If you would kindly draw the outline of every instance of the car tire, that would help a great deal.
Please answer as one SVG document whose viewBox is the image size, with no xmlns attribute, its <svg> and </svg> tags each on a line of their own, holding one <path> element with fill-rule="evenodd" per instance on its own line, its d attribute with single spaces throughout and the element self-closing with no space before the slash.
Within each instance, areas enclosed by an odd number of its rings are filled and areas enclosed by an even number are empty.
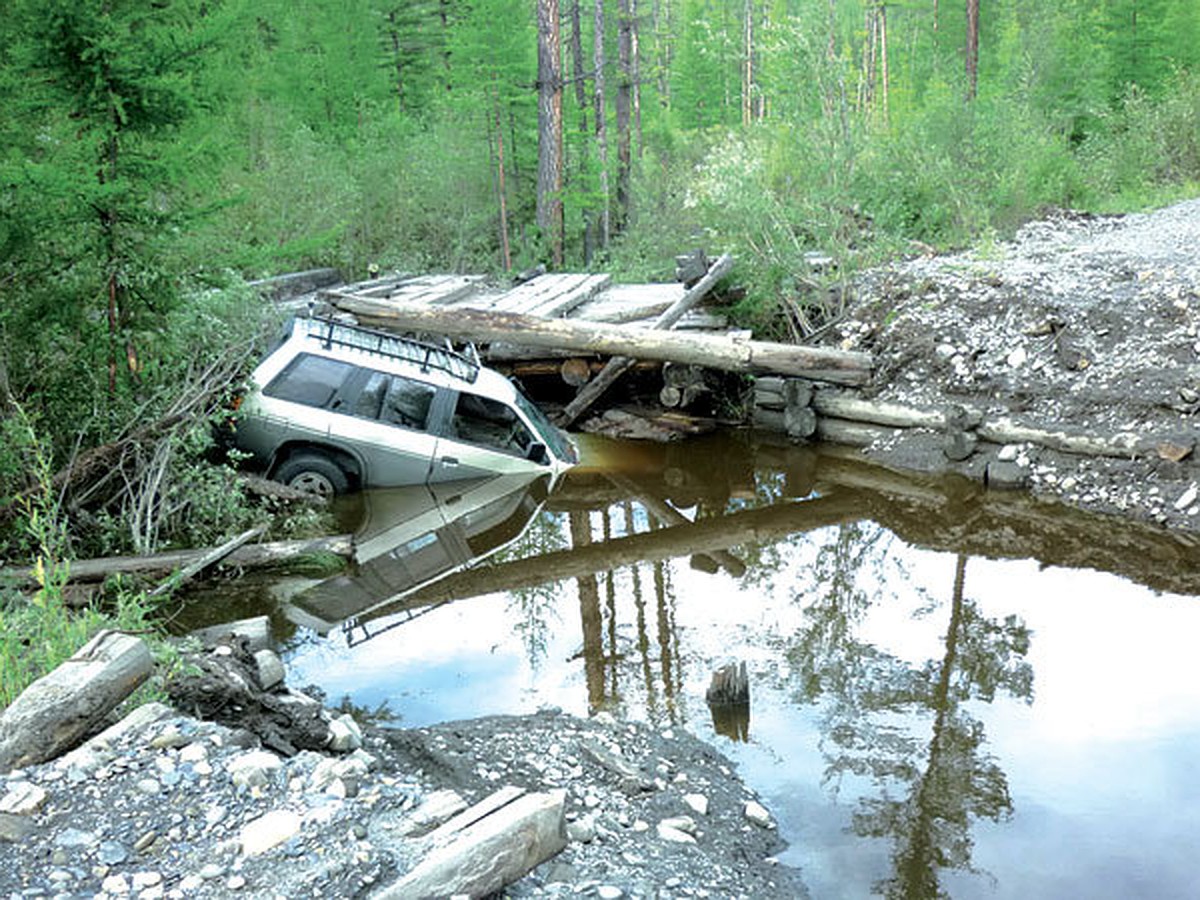
<svg viewBox="0 0 1200 900">
<path fill-rule="evenodd" d="M 351 484 L 347 473 L 335 462 L 326 455 L 312 452 L 302 452 L 289 457 L 276 469 L 273 479 L 289 487 L 324 497 L 346 494 Z"/>
</svg>

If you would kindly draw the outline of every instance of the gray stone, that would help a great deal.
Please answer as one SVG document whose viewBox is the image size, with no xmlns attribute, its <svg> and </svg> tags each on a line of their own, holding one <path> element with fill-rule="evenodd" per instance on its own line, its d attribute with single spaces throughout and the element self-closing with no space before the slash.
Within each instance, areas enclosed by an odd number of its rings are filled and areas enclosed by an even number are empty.
<svg viewBox="0 0 1200 900">
<path fill-rule="evenodd" d="M 117 896 L 121 896 L 130 893 L 130 885 L 124 875 L 116 874 L 105 878 L 102 883 L 102 890 L 107 894 Z"/>
<path fill-rule="evenodd" d="M 595 818 L 591 816 L 585 816 L 577 820 L 567 823 L 567 836 L 570 841 L 582 843 L 589 843 L 595 839 L 597 832 Z"/>
<path fill-rule="evenodd" d="M 677 816 L 664 819 L 659 824 L 692 835 L 696 834 L 697 828 L 696 821 L 689 816 Z"/>
<path fill-rule="evenodd" d="M 34 824 L 26 817 L 8 813 L 0 813 L 0 842 L 17 843 L 23 840 L 33 833 L 35 829 Z"/>
<path fill-rule="evenodd" d="M 1016 463 L 996 460 L 989 463 L 986 470 L 985 480 L 989 487 L 999 489 L 1021 489 L 1027 486 L 1029 477 L 1028 471 Z"/>
<path fill-rule="evenodd" d="M 47 792 L 40 787 L 29 782 L 21 781 L 10 783 L 8 792 L 0 800 L 0 813 L 6 813 L 16 815 L 30 815 L 38 811 L 44 804 L 47 798 Z"/>
<path fill-rule="evenodd" d="M 678 843 L 689 843 L 693 844 L 697 842 L 694 836 L 686 832 L 673 827 L 664 822 L 660 822 L 657 827 L 657 833 L 660 838 L 667 841 Z"/>
<path fill-rule="evenodd" d="M 77 847 L 90 846 L 96 843 L 96 837 L 94 833 L 71 827 L 66 828 L 55 837 L 54 842 L 55 846 L 60 847 Z"/>
<path fill-rule="evenodd" d="M 597 896 L 604 900 L 619 900 L 624 896 L 624 892 L 621 888 L 611 885 L 602 885 L 596 888 Z"/>
<path fill-rule="evenodd" d="M 128 858 L 129 852 L 127 848 L 121 843 L 113 841 L 104 841 L 100 845 L 97 851 L 97 858 L 102 864 L 110 866 L 117 865 L 123 862 Z"/>
<path fill-rule="evenodd" d="M 284 665 L 280 658 L 272 649 L 262 649 L 254 653 L 260 686 L 264 690 L 269 690 L 285 681 L 286 671 Z"/>
<path fill-rule="evenodd" d="M 1186 509 L 1195 503 L 1200 493 L 1196 485 L 1192 483 L 1174 503 L 1174 509 L 1178 511 Z"/>
<path fill-rule="evenodd" d="M 351 715 L 343 714 L 329 723 L 330 736 L 329 741 L 329 748 L 336 752 L 347 752 L 359 749 L 362 745 L 362 736 L 361 729 Z"/>
<path fill-rule="evenodd" d="M 690 793 L 683 796 L 684 802 L 698 815 L 704 816 L 708 815 L 709 803 L 708 799 L 705 795 L 697 793 Z"/>
<path fill-rule="evenodd" d="M 287 810 L 273 810 L 245 824 L 242 829 L 240 835 L 241 852 L 246 856 L 254 856 L 265 852 L 285 842 L 300 831 L 302 819 L 297 813 Z"/>
<path fill-rule="evenodd" d="M 268 784 L 270 777 L 282 767 L 282 760 L 276 755 L 267 751 L 254 750 L 240 754 L 232 759 L 227 766 L 233 782 L 236 786 L 245 788 L 264 787 Z"/>
<path fill-rule="evenodd" d="M 762 805 L 755 801 L 751 800 L 746 802 L 743 809 L 744 817 L 753 824 L 766 829 L 773 829 L 775 826 L 768 811 Z"/>
</svg>

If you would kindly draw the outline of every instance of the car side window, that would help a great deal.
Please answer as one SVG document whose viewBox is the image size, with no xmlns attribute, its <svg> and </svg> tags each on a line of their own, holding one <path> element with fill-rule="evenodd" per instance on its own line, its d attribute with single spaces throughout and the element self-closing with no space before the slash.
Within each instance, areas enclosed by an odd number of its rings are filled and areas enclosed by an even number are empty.
<svg viewBox="0 0 1200 900">
<path fill-rule="evenodd" d="M 316 408 L 327 408 L 354 369 L 350 364 L 310 354 L 302 354 L 290 363 L 262 392 L 267 396 Z"/>
<path fill-rule="evenodd" d="M 524 456 L 533 440 L 532 435 L 512 409 L 501 402 L 469 393 L 460 393 L 451 424 L 452 432 L 459 440 L 482 446 L 512 455 Z"/>
<path fill-rule="evenodd" d="M 389 376 L 379 372 L 372 372 L 355 403 L 353 414 L 358 417 L 374 420 L 379 419 L 383 403 L 389 384 Z"/>
<path fill-rule="evenodd" d="M 415 429 L 424 429 L 428 418 L 430 408 L 436 389 L 428 384 L 393 375 L 382 405 L 381 419 L 387 423 Z"/>
</svg>

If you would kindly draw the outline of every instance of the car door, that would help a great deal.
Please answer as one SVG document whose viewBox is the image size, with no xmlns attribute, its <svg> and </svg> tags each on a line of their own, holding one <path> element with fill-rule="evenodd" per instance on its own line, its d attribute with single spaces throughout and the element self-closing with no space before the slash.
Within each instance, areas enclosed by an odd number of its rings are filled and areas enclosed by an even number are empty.
<svg viewBox="0 0 1200 900">
<path fill-rule="evenodd" d="M 352 430 L 344 436 L 362 461 L 364 483 L 374 487 L 391 487 L 425 483 L 429 477 L 439 438 L 427 430 L 431 409 L 437 390 L 433 385 L 400 375 L 368 370 L 365 382 L 348 411 L 354 417 Z"/>
<path fill-rule="evenodd" d="M 526 458 L 534 439 L 533 433 L 512 407 L 498 400 L 462 390 L 452 397 L 448 415 L 443 422 L 430 479 L 434 483 L 492 475 L 541 471 L 540 466 Z"/>
</svg>

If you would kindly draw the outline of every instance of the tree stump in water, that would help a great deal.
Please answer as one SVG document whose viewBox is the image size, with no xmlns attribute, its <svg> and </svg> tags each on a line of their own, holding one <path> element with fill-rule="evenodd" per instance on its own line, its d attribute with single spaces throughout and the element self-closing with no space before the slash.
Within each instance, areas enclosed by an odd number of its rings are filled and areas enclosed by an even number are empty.
<svg viewBox="0 0 1200 900">
<path fill-rule="evenodd" d="M 735 740 L 748 741 L 750 691 L 746 664 L 744 662 L 727 664 L 713 674 L 706 696 L 716 731 Z"/>
</svg>

